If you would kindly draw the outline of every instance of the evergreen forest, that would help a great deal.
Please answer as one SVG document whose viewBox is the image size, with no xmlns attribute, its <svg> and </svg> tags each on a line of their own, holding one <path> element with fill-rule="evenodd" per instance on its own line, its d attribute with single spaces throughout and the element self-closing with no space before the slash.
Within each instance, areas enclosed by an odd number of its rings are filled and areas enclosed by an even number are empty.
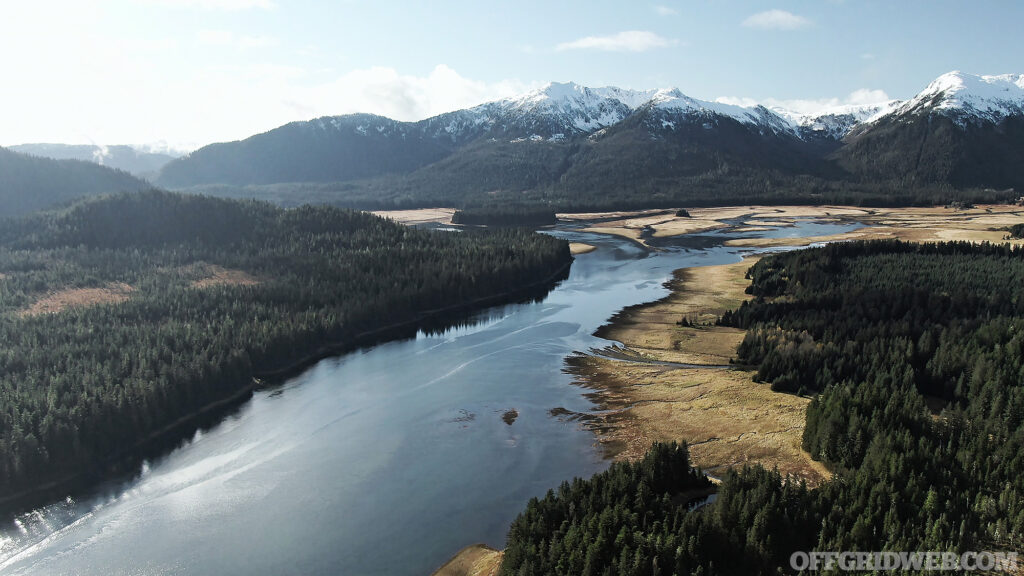
<svg viewBox="0 0 1024 576">
<path fill-rule="evenodd" d="M 749 270 L 753 299 L 722 318 L 721 323 L 748 330 L 735 361 L 758 368 L 756 379 L 780 392 L 811 395 L 802 446 L 834 471 L 834 478 L 814 488 L 757 466 L 727 472 L 714 502 L 693 511 L 689 494 L 701 481 L 685 473 L 685 448 L 657 445 L 638 465 L 617 464 L 602 475 L 568 484 L 531 503 L 510 529 L 502 573 L 509 575 L 789 574 L 794 551 L 1024 551 L 1024 248 L 964 243 L 915 244 L 896 241 L 846 242 L 765 257 Z"/>
<path fill-rule="evenodd" d="M 366 213 L 327 207 L 304 207 L 286 210 L 262 202 L 227 200 L 154 191 L 89 199 L 65 209 L 3 222 L 0 236 L 0 495 L 13 495 L 52 481 L 100 473 L 103 466 L 197 410 L 250 389 L 256 377 L 299 365 L 327 348 L 333 351 L 370 342 L 389 328 L 456 319 L 474 307 L 550 285 L 565 274 L 571 261 L 567 242 L 521 229 L 450 232 L 415 230 Z"/>
</svg>

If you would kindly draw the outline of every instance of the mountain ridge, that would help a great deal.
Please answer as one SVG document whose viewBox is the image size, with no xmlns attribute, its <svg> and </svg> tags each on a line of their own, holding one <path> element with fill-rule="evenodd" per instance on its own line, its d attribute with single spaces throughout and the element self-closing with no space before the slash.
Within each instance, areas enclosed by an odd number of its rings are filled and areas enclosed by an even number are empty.
<svg viewBox="0 0 1024 576">
<path fill-rule="evenodd" d="M 882 182 L 891 187 L 922 184 L 961 187 L 1024 187 L 1014 163 L 1024 158 L 1022 137 L 1013 125 L 1024 113 L 1024 76 L 981 76 L 952 72 L 941 76 L 911 100 L 836 106 L 810 114 L 759 105 L 742 106 L 693 98 L 676 89 L 638 90 L 554 82 L 514 98 L 506 98 L 408 123 L 368 114 L 328 116 L 304 122 L 294 122 L 244 140 L 210 145 L 165 165 L 156 182 L 171 188 L 217 185 L 240 187 L 303 183 L 336 183 L 340 186 L 413 203 L 426 201 L 426 197 L 482 200 L 502 192 L 609 197 L 625 185 L 636 193 L 700 195 L 701 182 L 755 180 L 766 174 L 781 175 L 782 179 L 809 178 L 859 185 Z M 928 128 L 912 128 L 913 121 L 935 117 L 953 124 L 924 155 L 915 139 L 928 138 Z M 980 171 L 966 166 L 974 145 L 998 151 Z M 977 133 L 966 140 L 953 129 Z M 893 161 L 874 163 L 873 155 Z"/>
</svg>

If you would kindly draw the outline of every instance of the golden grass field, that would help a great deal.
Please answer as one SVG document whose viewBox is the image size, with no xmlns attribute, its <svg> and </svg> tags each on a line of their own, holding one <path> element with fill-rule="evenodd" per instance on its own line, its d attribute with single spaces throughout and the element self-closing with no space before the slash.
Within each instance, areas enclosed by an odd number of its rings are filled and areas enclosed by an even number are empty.
<svg viewBox="0 0 1024 576">
<path fill-rule="evenodd" d="M 595 246 L 589 244 L 577 242 L 571 242 L 569 246 L 572 255 L 584 254 L 596 250 Z"/>
<path fill-rule="evenodd" d="M 503 552 L 493 549 L 481 544 L 477 544 L 465 548 L 431 575 L 434 576 L 495 576 L 500 566 Z"/>
<path fill-rule="evenodd" d="M 134 288 L 126 283 L 110 283 L 103 287 L 97 288 L 62 289 L 52 291 L 40 297 L 30 306 L 20 312 L 20 316 L 32 316 L 42 314 L 56 313 L 71 308 L 124 302 L 130 298 Z"/>
<path fill-rule="evenodd" d="M 797 219 L 814 218 L 867 224 L 866 228 L 845 234 L 820 237 L 764 239 L 740 239 L 728 241 L 728 245 L 757 247 L 778 246 L 800 246 L 825 241 L 884 238 L 898 238 L 911 241 L 937 241 L 960 240 L 1002 242 L 1006 233 L 999 229 L 1024 221 L 1024 207 L 1016 205 L 988 205 L 966 210 L 941 207 L 911 208 L 864 208 L 841 206 L 750 206 L 694 209 L 689 211 L 691 218 L 677 218 L 672 210 L 568 214 L 558 214 L 560 219 L 572 222 L 599 221 L 583 229 L 590 232 L 616 235 L 647 245 L 641 237 L 646 230 L 657 238 L 711 230 L 727 226 L 726 221 L 743 217 L 745 226 L 738 231 L 764 230 L 766 226 L 789 226 Z"/>
<path fill-rule="evenodd" d="M 602 337 L 622 343 L 626 350 L 611 357 L 581 355 L 569 363 L 580 384 L 592 390 L 591 398 L 598 404 L 600 417 L 587 424 L 598 432 L 599 441 L 615 459 L 639 459 L 654 441 L 684 441 L 689 444 L 693 464 L 713 474 L 730 467 L 756 463 L 805 479 L 815 485 L 830 476 L 823 464 L 814 461 L 800 448 L 808 399 L 770 391 L 769 385 L 753 382 L 753 372 L 726 368 L 744 334 L 741 330 L 712 325 L 724 311 L 735 308 L 747 297 L 745 271 L 757 260 L 749 258 L 735 264 L 678 270 L 670 285 L 672 292 L 662 300 L 623 311 L 598 332 Z M 696 326 L 681 326 L 677 323 L 684 317 Z M 651 361 L 695 365 L 701 367 L 657 364 Z"/>
<path fill-rule="evenodd" d="M 714 475 L 727 468 L 755 462 L 804 479 L 814 486 L 830 476 L 829 470 L 800 448 L 808 398 L 772 392 L 767 384 L 753 382 L 754 372 L 725 368 L 745 334 L 741 330 L 712 326 L 715 319 L 747 298 L 745 272 L 757 259 L 752 257 L 735 264 L 678 270 L 671 283 L 671 293 L 662 300 L 621 311 L 598 334 L 625 346 L 606 355 L 580 354 L 568 360 L 569 368 L 599 407 L 597 414 L 575 415 L 597 433 L 599 443 L 616 459 L 639 459 L 653 441 L 687 441 L 694 464 Z M 754 247 L 803 246 L 818 242 L 886 238 L 921 241 L 960 240 L 1021 243 L 1005 239 L 1004 227 L 1024 222 L 1024 206 L 999 205 L 963 210 L 940 208 L 867 209 L 841 206 L 733 207 L 689 210 L 691 218 L 676 218 L 673 211 L 662 210 L 558 215 L 561 220 L 590 224 L 583 230 L 624 237 L 647 247 L 645 236 L 662 237 L 707 231 L 728 226 L 727 220 L 744 219 L 740 232 L 795 225 L 796 220 L 809 218 L 866 224 L 864 228 L 844 234 L 812 238 L 738 239 L 728 241 L 729 245 Z M 439 576 L 495 574 L 500 565 L 501 553 L 481 546 L 470 546 L 434 574 Z M 684 317 L 697 326 L 685 327 L 676 323 Z M 584 253 L 573 246 L 574 255 Z M 691 365 L 685 367 L 657 362 Z"/>
<path fill-rule="evenodd" d="M 57 313 L 72 308 L 115 304 L 127 301 L 137 292 L 134 287 L 122 282 L 116 282 L 93 288 L 71 288 L 55 287 L 37 297 L 32 304 L 15 313 L 24 317 L 45 314 Z M 220 266 L 203 262 L 199 262 L 173 269 L 160 269 L 160 273 L 191 279 L 190 287 L 204 289 L 220 286 L 252 286 L 260 283 L 259 279 L 242 270 L 224 268 Z M 4 275 L 0 274 L 0 280 L 5 279 Z"/>
<path fill-rule="evenodd" d="M 411 225 L 429 223 L 450 224 L 453 216 L 456 210 L 453 208 L 429 208 L 427 209 L 397 210 L 385 211 L 374 211 L 373 214 L 390 219 L 402 224 Z"/>
</svg>

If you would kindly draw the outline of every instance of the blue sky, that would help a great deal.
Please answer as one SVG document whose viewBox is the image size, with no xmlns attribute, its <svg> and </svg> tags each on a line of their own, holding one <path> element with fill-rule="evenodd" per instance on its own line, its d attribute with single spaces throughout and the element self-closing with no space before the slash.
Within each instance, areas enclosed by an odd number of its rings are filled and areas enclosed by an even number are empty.
<svg viewBox="0 0 1024 576">
<path fill-rule="evenodd" d="M 295 120 L 365 110 L 408 121 L 522 92 L 554 80 L 635 88 L 677 87 L 694 98 L 768 103 L 808 109 L 836 103 L 911 97 L 939 75 L 955 69 L 978 74 L 1024 73 L 1020 32 L 1024 3 L 1009 0 L 984 2 L 822 0 L 815 2 L 694 1 L 614 2 L 517 1 L 513 2 L 310 0 L 36 0 L 32 2 L 4 2 L 0 10 L 0 49 L 4 55 L 3 89 L 0 93 L 0 146 L 28 142 L 163 144 L 188 148 L 212 142 L 241 138 Z"/>
</svg>

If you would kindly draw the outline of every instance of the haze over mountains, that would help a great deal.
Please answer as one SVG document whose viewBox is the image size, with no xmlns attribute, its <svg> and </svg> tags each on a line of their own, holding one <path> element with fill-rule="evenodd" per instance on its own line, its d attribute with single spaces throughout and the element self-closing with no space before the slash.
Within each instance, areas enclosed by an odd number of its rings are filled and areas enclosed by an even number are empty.
<svg viewBox="0 0 1024 576">
<path fill-rule="evenodd" d="M 374 115 L 354 114 L 292 123 L 238 142 L 209 145 L 166 165 L 156 182 L 166 187 L 279 185 L 283 183 L 321 183 L 349 183 L 328 187 L 356 204 L 382 202 L 413 204 L 447 199 L 468 202 L 489 196 L 518 193 L 532 197 L 580 200 L 602 198 L 622 192 L 635 197 L 698 197 L 701 187 L 741 186 L 751 178 L 776 177 L 785 185 L 792 178 L 868 186 L 987 188 L 1024 188 L 1024 134 L 1020 133 L 1024 106 L 1024 78 L 1020 75 L 982 76 L 953 71 L 938 78 L 912 99 L 861 106 L 842 106 L 809 116 L 758 105 L 747 107 L 694 99 L 675 89 L 642 91 L 553 83 L 517 98 L 501 100 L 415 122 L 400 122 Z"/>
<path fill-rule="evenodd" d="M 19 153 L 0 147 L 0 217 L 21 215 L 37 210 L 50 207 L 82 197 L 117 192 L 133 192 L 153 187 L 149 183 L 126 172 L 105 167 L 89 161 L 73 160 L 58 160 Z"/>
<path fill-rule="evenodd" d="M 542 204 L 562 209 L 620 208 L 735 203 L 824 203 L 901 204 L 944 202 L 956 198 L 987 201 L 1014 199 L 1024 183 L 1024 75 L 981 76 L 952 71 L 941 76 L 910 100 L 834 107 L 811 115 L 758 105 L 744 106 L 693 99 L 677 89 L 633 90 L 554 83 L 516 98 L 500 100 L 414 122 L 402 122 L 370 114 L 352 114 L 291 123 L 241 141 L 208 145 L 176 160 L 123 147 L 28 145 L 13 148 L 34 154 L 80 158 L 92 162 L 65 163 L 3 151 L 0 193 L 5 199 L 1 214 L 19 214 L 84 195 L 142 189 L 146 181 L 93 164 L 98 161 L 142 175 L 159 186 L 226 196 L 263 198 L 287 205 L 320 202 L 360 208 L 416 207 L 433 205 Z"/>
<path fill-rule="evenodd" d="M 100 146 L 95 144 L 81 145 L 38 143 L 14 145 L 7 148 L 11 150 L 36 156 L 61 160 L 69 159 L 86 161 L 128 172 L 140 178 L 155 179 L 160 169 L 167 163 L 182 154 L 151 150 L 139 147 L 123 145 Z"/>
</svg>

